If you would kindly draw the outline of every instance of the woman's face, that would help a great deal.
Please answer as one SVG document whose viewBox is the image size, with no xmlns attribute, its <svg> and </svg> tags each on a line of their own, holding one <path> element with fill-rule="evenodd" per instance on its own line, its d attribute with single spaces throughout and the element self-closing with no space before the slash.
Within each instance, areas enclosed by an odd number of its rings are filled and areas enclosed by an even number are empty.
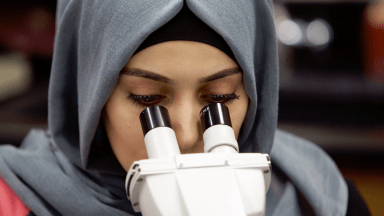
<svg viewBox="0 0 384 216">
<path fill-rule="evenodd" d="M 228 106 L 234 131 L 237 138 L 247 110 L 248 99 L 242 80 L 242 72 L 238 65 L 222 51 L 212 46 L 203 43 L 188 41 L 171 41 L 154 45 L 143 50 L 132 57 L 121 72 L 117 83 L 103 110 L 102 115 L 108 137 L 113 151 L 123 168 L 128 171 L 134 161 L 148 158 L 144 141 L 144 137 L 139 118 L 140 113 L 147 107 L 156 104 L 167 108 L 170 116 L 172 127 L 175 132 L 181 153 L 204 153 L 203 133 L 200 124 L 200 110 L 209 103 L 216 102 L 224 103 Z"/>
</svg>

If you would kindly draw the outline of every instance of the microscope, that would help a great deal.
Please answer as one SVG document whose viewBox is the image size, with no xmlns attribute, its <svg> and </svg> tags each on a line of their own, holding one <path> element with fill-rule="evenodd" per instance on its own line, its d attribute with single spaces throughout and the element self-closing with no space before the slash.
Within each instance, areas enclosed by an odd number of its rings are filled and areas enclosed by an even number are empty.
<svg viewBox="0 0 384 216">
<path fill-rule="evenodd" d="M 223 103 L 211 103 L 200 111 L 201 125 L 203 129 L 204 153 L 188 154 L 181 154 L 174 131 L 173 131 L 167 109 L 161 106 L 150 106 L 139 115 L 144 135 L 144 139 L 149 159 L 136 161 L 132 165 L 126 177 L 125 186 L 128 198 L 131 202 L 135 212 L 140 212 L 145 216 L 172 216 L 202 216 L 206 215 L 235 216 L 264 216 L 266 195 L 270 185 L 271 177 L 271 162 L 268 154 L 254 153 L 239 153 L 239 147 L 232 128 L 228 109 Z"/>
</svg>

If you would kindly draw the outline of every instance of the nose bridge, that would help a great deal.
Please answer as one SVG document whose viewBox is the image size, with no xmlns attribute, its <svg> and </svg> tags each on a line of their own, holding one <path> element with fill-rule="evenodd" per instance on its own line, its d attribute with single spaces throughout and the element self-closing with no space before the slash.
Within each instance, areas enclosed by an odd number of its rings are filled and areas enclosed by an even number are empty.
<svg viewBox="0 0 384 216">
<path fill-rule="evenodd" d="M 170 116 L 172 124 L 172 128 L 174 129 L 179 145 L 181 152 L 195 151 L 204 146 L 201 146 L 203 142 L 202 135 L 202 131 L 200 123 L 200 118 L 199 114 L 201 106 L 197 100 L 192 98 L 183 97 L 183 98 L 176 100 L 170 109 Z"/>
</svg>

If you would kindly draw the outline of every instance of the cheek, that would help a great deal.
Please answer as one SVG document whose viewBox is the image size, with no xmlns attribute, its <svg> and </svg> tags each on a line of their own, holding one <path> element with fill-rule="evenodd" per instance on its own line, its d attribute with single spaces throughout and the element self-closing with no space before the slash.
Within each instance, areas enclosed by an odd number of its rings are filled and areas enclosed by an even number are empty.
<svg viewBox="0 0 384 216">
<path fill-rule="evenodd" d="M 144 136 L 142 132 L 141 127 L 139 120 L 139 114 L 136 115 L 136 113 L 128 110 L 136 110 L 132 106 L 124 101 L 119 100 L 115 100 L 112 96 L 105 106 L 103 112 L 103 118 L 107 135 L 110 142 L 111 147 L 116 157 L 124 169 L 128 171 L 130 167 L 134 161 L 143 159 L 147 159 L 147 155 L 145 146 L 144 141 Z"/>
<path fill-rule="evenodd" d="M 241 127 L 244 121 L 248 107 L 249 100 L 247 95 L 244 90 L 244 92 L 241 94 L 240 95 L 240 99 L 237 101 L 233 103 L 228 106 L 230 113 L 232 125 L 233 128 L 235 133 L 236 139 L 238 139 Z"/>
</svg>

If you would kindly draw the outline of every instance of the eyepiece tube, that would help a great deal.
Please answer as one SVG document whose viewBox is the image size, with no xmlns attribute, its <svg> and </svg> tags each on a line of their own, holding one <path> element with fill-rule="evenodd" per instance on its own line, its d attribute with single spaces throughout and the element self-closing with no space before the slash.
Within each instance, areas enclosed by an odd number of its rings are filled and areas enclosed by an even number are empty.
<svg viewBox="0 0 384 216">
<path fill-rule="evenodd" d="M 212 103 L 203 108 L 200 113 L 201 124 L 203 131 L 204 149 L 205 153 L 212 152 L 239 153 L 238 145 L 232 126 L 229 111 L 227 107 L 223 104 L 219 103 Z"/>
<path fill-rule="evenodd" d="M 144 135 L 144 139 L 149 159 L 156 158 L 171 157 L 175 155 L 180 155 L 180 150 L 177 142 L 175 133 L 171 127 L 171 123 L 168 112 L 166 108 L 161 106 L 152 106 L 145 109 L 140 115 L 140 120 L 142 128 Z"/>
</svg>

